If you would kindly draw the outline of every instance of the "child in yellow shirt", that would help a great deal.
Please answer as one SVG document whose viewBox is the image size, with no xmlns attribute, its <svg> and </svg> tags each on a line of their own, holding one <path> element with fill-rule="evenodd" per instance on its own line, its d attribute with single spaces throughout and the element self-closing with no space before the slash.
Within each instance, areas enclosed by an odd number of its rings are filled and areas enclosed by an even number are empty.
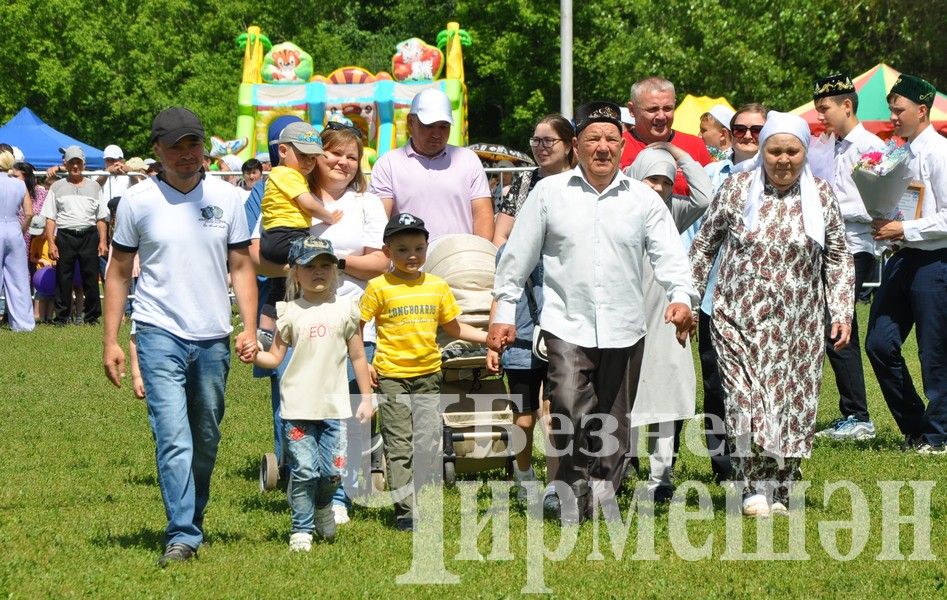
<svg viewBox="0 0 947 600">
<path fill-rule="evenodd" d="M 428 234 L 421 219 L 404 212 L 393 217 L 385 229 L 383 251 L 392 263 L 392 271 L 369 281 L 361 301 L 361 325 L 375 318 L 377 333 L 376 353 L 370 372 L 373 384 L 383 393 L 379 403 L 380 422 L 389 472 L 389 484 L 393 492 L 410 486 L 407 493 L 395 493 L 403 498 L 395 503 L 397 526 L 401 531 L 414 531 L 414 467 L 420 467 L 419 479 L 431 465 L 419 465 L 414 458 L 414 445 L 431 452 L 437 452 L 442 430 L 439 398 L 441 357 L 435 336 L 439 325 L 451 337 L 478 343 L 486 343 L 486 333 L 456 320 L 461 311 L 449 287 L 443 279 L 421 271 L 426 258 Z"/>
<path fill-rule="evenodd" d="M 290 248 L 295 240 L 308 237 L 313 218 L 331 225 L 338 222 L 342 216 L 341 210 L 330 212 L 319 198 L 311 192 L 306 178 L 315 168 L 317 155 L 324 154 L 320 137 L 312 126 L 304 122 L 294 122 L 284 128 L 278 137 L 280 164 L 271 170 L 265 186 L 261 206 L 262 215 L 260 249 L 261 256 L 268 261 L 280 265 L 287 264 Z M 275 319 L 275 304 L 285 298 L 285 278 L 271 278 L 271 290 L 262 313 Z"/>
</svg>

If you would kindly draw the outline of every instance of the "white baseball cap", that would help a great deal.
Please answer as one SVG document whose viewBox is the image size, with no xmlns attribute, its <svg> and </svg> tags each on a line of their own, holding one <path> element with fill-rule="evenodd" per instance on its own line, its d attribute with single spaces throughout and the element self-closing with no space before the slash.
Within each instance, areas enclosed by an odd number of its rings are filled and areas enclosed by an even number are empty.
<svg viewBox="0 0 947 600">
<path fill-rule="evenodd" d="M 729 130 L 731 126 L 731 121 L 735 115 L 735 111 L 722 104 L 712 106 L 708 111 L 715 119 L 720 122 L 723 127 Z"/>
<path fill-rule="evenodd" d="M 635 120 L 631 113 L 627 107 L 620 107 L 620 118 L 622 123 L 629 125 L 635 125 Z"/>
<path fill-rule="evenodd" d="M 417 116 L 418 120 L 425 125 L 431 125 L 438 122 L 446 122 L 452 125 L 453 123 L 451 104 L 449 97 L 441 90 L 433 88 L 428 88 L 415 95 L 412 101 L 409 113 Z"/>
<path fill-rule="evenodd" d="M 118 146 L 113 144 L 107 146 L 103 151 L 103 159 L 124 159 L 124 155 L 122 149 Z"/>
</svg>

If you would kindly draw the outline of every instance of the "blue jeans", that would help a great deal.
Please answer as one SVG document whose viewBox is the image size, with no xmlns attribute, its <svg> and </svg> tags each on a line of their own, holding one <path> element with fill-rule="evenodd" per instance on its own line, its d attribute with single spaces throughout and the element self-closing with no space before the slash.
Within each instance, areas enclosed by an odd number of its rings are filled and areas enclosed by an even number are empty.
<svg viewBox="0 0 947 600">
<path fill-rule="evenodd" d="M 166 543 L 182 543 L 196 549 L 203 540 L 203 516 L 209 497 L 210 482 L 221 434 L 219 426 L 224 414 L 224 392 L 230 364 L 229 337 L 206 341 L 190 341 L 179 338 L 162 329 L 137 322 L 136 339 L 150 422 L 155 440 L 158 477 L 167 518 Z"/>
<path fill-rule="evenodd" d="M 947 301 L 947 249 L 925 251 L 907 248 L 896 253 L 886 264 L 871 308 L 866 341 L 866 353 L 871 363 L 887 404 L 902 433 L 909 438 L 921 439 L 933 445 L 947 444 Z M 902 345 L 915 324 L 923 386 L 928 402 L 926 408 L 915 387 L 901 352 Z"/>
<path fill-rule="evenodd" d="M 284 443 L 290 469 L 289 483 L 287 492 L 291 512 L 292 532 L 312 532 L 314 528 L 314 514 L 316 509 L 328 506 L 341 480 L 340 469 L 345 463 L 345 425 L 341 420 L 328 419 L 319 421 L 296 420 L 283 420 L 285 436 Z"/>
</svg>

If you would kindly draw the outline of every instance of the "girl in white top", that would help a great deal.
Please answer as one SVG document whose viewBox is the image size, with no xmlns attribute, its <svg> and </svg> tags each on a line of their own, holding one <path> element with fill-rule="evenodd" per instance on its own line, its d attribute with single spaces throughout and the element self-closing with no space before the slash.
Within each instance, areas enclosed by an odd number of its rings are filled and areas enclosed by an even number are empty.
<svg viewBox="0 0 947 600">
<path fill-rule="evenodd" d="M 314 529 L 326 541 L 335 538 L 336 525 L 330 501 L 341 481 L 341 471 L 347 464 L 345 420 L 352 416 L 346 372 L 346 358 L 352 359 L 361 399 L 355 411 L 355 418 L 362 424 L 370 419 L 373 411 L 368 366 L 359 329 L 358 301 L 336 293 L 339 283 L 338 261 L 330 241 L 310 236 L 293 242 L 289 253 L 290 271 L 287 280 L 287 301 L 277 304 L 276 335 L 270 351 L 258 353 L 254 364 L 264 368 L 276 368 L 286 356 L 288 345 L 294 349 L 280 381 L 281 411 L 284 435 L 283 447 L 290 471 L 288 492 L 292 523 L 290 546 L 291 551 L 310 551 Z"/>
</svg>

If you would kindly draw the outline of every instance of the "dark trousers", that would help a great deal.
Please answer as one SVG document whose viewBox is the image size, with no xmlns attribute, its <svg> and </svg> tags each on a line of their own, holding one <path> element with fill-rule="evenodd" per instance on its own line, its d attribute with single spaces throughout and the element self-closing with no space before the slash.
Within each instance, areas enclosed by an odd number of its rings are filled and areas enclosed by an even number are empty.
<svg viewBox="0 0 947 600">
<path fill-rule="evenodd" d="M 72 300 L 74 269 L 78 262 L 84 296 L 84 322 L 89 323 L 97 321 L 101 315 L 98 280 L 99 276 L 99 267 L 98 248 L 99 238 L 97 229 L 93 226 L 80 232 L 64 229 L 58 229 L 55 242 L 59 252 L 59 258 L 56 265 L 57 275 L 57 290 L 54 319 L 56 323 L 64 324 L 68 321 Z"/>
<path fill-rule="evenodd" d="M 839 407 L 842 418 L 851 416 L 860 421 L 869 421 L 865 383 L 858 329 L 857 315 L 853 309 L 851 338 L 850 343 L 840 351 L 835 351 L 830 337 L 831 327 L 830 319 L 826 318 L 826 353 L 834 373 L 840 397 Z M 870 275 L 876 264 L 875 257 L 869 252 L 861 252 L 853 255 L 855 270 L 855 299 L 859 297 L 863 284 Z"/>
<path fill-rule="evenodd" d="M 711 340 L 712 317 L 701 310 L 698 325 L 698 347 L 704 395 L 704 425 L 706 442 L 715 479 L 719 482 L 733 479 L 733 470 L 727 440 L 726 430 L 719 430 L 725 422 L 725 403 L 726 395 L 719 372 L 718 357 Z"/>
<path fill-rule="evenodd" d="M 644 339 L 629 347 L 601 349 L 581 347 L 564 341 L 544 331 L 548 355 L 547 396 L 550 400 L 554 431 L 550 437 L 551 445 L 561 454 L 554 478 L 571 487 L 580 501 L 589 492 L 589 478 L 608 481 L 618 491 L 630 465 L 630 415 L 638 384 L 644 348 Z M 603 443 L 611 447 L 603 450 Z"/>
<path fill-rule="evenodd" d="M 871 309 L 866 342 L 866 351 L 888 406 L 902 433 L 911 438 L 924 437 L 927 442 L 935 445 L 947 443 L 947 248 L 927 251 L 908 248 L 897 252 L 887 263 Z M 915 387 L 901 352 L 902 345 L 915 324 L 924 391 L 929 403 L 926 408 Z"/>
</svg>

